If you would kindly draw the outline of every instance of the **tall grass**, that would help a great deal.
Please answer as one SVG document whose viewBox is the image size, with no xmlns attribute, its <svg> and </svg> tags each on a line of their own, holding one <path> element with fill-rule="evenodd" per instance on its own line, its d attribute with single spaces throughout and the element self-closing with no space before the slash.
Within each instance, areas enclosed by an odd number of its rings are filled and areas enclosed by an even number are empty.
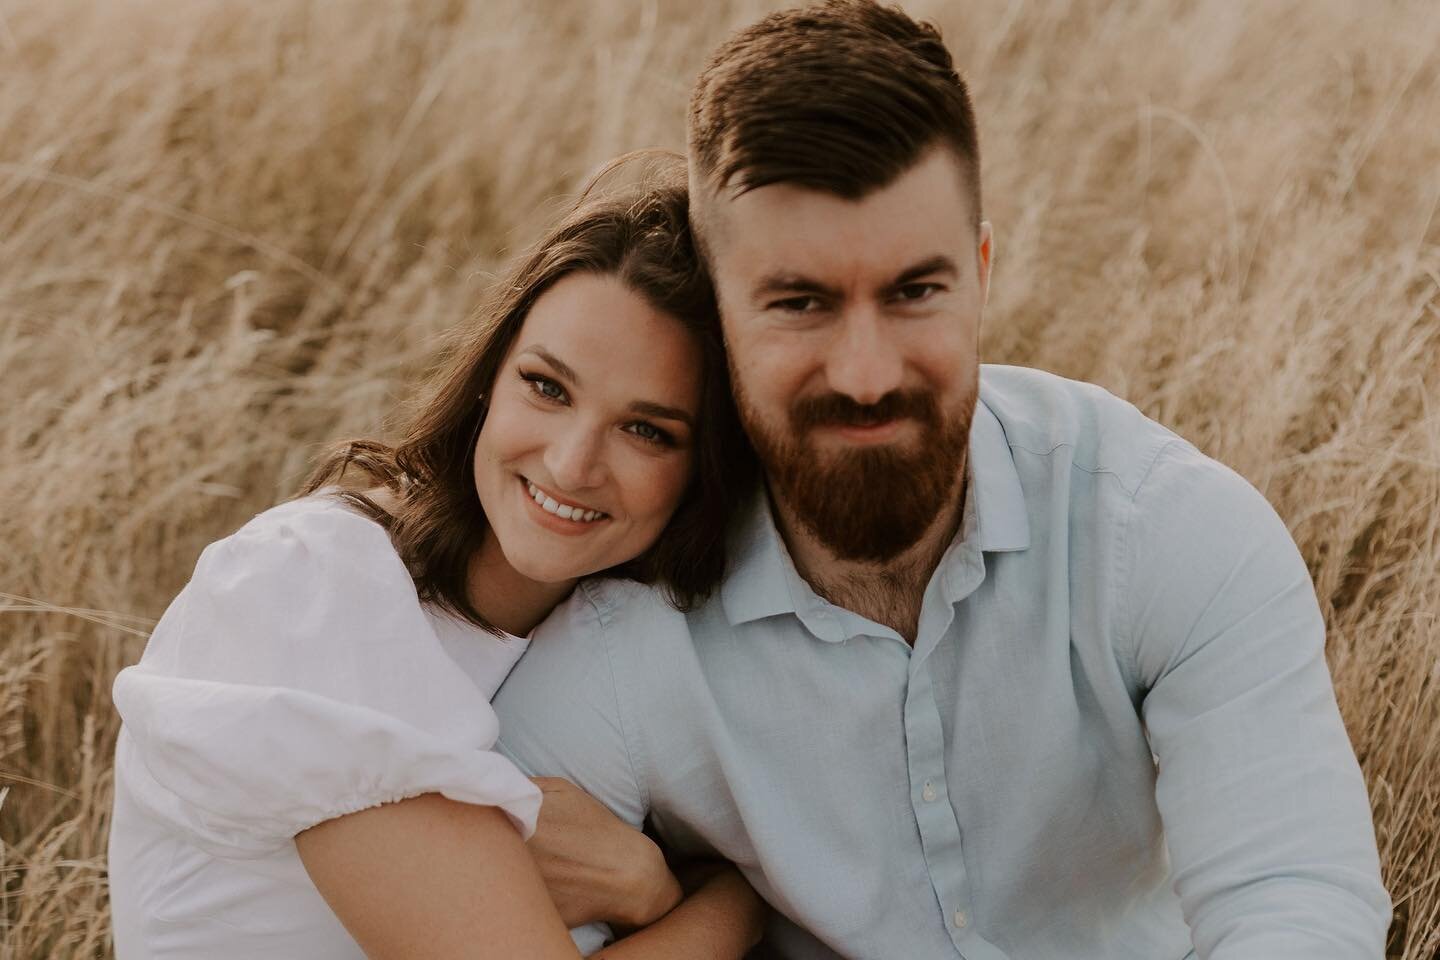
<svg viewBox="0 0 1440 960">
<path fill-rule="evenodd" d="M 767 4 L 457 0 L 185 0 L 15 0 L 0 7 L 0 659 L 0 959 L 109 955 L 104 850 L 115 720 L 107 693 L 115 671 L 138 656 L 147 628 L 186 579 L 201 546 L 292 491 L 319 443 L 338 434 L 374 433 L 430 357 L 436 333 L 472 308 L 504 254 L 529 238 L 590 169 L 614 153 L 647 145 L 682 147 L 686 90 L 707 48 Z M 976 0 L 911 5 L 940 23 L 972 82 L 982 122 L 987 213 L 997 226 L 998 257 L 985 338 L 986 359 L 1039 366 L 1104 384 L 1250 477 L 1282 512 L 1309 562 L 1330 629 L 1328 650 L 1344 715 L 1367 777 L 1388 884 L 1398 906 L 1390 955 L 1415 960 L 1440 956 L 1440 220 L 1440 16 L 1431 0 Z"/>
</svg>

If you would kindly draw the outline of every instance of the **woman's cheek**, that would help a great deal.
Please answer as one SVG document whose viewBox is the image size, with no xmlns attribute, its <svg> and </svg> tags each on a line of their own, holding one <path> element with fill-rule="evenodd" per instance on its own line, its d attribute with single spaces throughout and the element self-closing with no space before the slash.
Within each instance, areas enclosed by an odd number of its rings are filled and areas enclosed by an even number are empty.
<svg viewBox="0 0 1440 960">
<path fill-rule="evenodd" d="M 670 517 L 678 507 L 691 477 L 692 456 L 687 452 L 668 457 L 663 477 L 656 487 L 664 491 L 658 510 L 663 516 L 663 523 L 667 523 Z"/>
<path fill-rule="evenodd" d="M 672 455 L 660 458 L 648 457 L 635 465 L 636 469 L 630 472 L 626 488 L 634 508 L 630 514 L 638 519 L 643 518 L 642 524 L 648 535 L 657 536 L 668 522 L 683 494 L 688 475 L 688 457 Z"/>
</svg>

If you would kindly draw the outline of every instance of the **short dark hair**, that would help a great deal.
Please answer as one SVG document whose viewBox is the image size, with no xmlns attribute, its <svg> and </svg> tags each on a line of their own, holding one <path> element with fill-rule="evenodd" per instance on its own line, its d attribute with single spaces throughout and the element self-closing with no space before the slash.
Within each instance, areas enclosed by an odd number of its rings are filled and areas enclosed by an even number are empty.
<svg viewBox="0 0 1440 960">
<path fill-rule="evenodd" d="M 964 171 L 975 227 L 981 222 L 980 160 L 976 127 L 969 92 L 935 26 L 913 20 L 900 9 L 867 0 L 828 0 L 817 4 L 775 13 L 736 33 L 712 54 L 699 76 L 690 101 L 687 132 L 693 182 L 731 190 L 736 195 L 773 183 L 794 183 L 855 200 L 894 181 L 931 147 L 942 143 L 954 151 Z"/>
<path fill-rule="evenodd" d="M 531 307 L 543 293 L 569 274 L 587 272 L 617 277 L 657 309 L 679 320 L 702 346 L 702 379 L 693 474 L 680 503 L 655 544 L 641 556 L 604 573 L 663 585 L 675 606 L 690 610 L 716 587 L 725 571 L 728 522 L 758 481 L 758 469 L 732 400 L 712 289 L 692 243 L 682 159 L 672 155 L 667 175 L 655 176 L 617 196 L 586 196 L 498 283 L 493 301 L 457 330 L 447 358 L 422 390 L 425 398 L 394 446 L 369 439 L 338 443 L 313 472 L 301 493 L 308 494 L 341 482 L 340 497 L 384 526 L 411 573 L 419 595 L 493 632 L 494 628 L 470 602 L 467 590 L 467 565 L 489 527 L 473 486 L 474 443 L 488 410 L 487 397 Z M 378 482 L 395 494 L 395 505 L 387 511 L 363 492 Z M 357 468 L 362 486 L 344 482 L 349 467 Z"/>
</svg>

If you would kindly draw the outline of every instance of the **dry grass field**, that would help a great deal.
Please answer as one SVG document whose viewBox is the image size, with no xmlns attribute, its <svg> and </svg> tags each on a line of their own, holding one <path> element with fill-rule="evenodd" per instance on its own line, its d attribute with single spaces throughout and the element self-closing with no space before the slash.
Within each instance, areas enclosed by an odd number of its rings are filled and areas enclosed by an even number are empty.
<svg viewBox="0 0 1440 960">
<path fill-rule="evenodd" d="M 109 956 L 105 848 L 115 720 L 108 691 L 207 543 L 293 491 L 321 442 L 338 435 L 374 434 L 433 354 L 437 334 L 476 305 L 493 271 L 601 160 L 637 146 L 681 147 L 687 88 L 706 50 L 769 3 L 537 0 L 9 0 L 0 9 L 0 772 L 0 960 Z M 1440 10 L 1434 0 L 915 0 L 910 9 L 938 21 L 972 82 L 981 119 L 987 213 L 998 229 L 997 265 L 985 337 L 986 359 L 1041 367 L 1103 384 L 1247 475 L 1281 511 L 1309 562 L 1329 625 L 1329 654 L 1343 711 L 1368 781 L 1388 884 L 1397 906 L 1389 954 L 1411 960 L 1440 957 L 1440 269 Z"/>
</svg>

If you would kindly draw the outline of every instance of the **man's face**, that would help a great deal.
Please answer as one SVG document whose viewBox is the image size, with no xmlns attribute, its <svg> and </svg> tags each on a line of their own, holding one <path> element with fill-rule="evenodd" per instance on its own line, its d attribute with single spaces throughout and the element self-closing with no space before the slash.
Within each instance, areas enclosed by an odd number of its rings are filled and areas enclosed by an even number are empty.
<svg viewBox="0 0 1440 960">
<path fill-rule="evenodd" d="M 773 493 L 815 537 L 841 558 L 869 562 L 889 561 L 919 540 L 958 493 L 978 387 L 978 333 L 990 277 L 991 233 L 988 223 L 974 230 L 960 163 L 948 149 L 935 148 L 889 185 L 856 201 L 790 184 L 766 185 L 734 199 L 708 194 L 702 216 L 740 415 L 767 471 Z"/>
</svg>

